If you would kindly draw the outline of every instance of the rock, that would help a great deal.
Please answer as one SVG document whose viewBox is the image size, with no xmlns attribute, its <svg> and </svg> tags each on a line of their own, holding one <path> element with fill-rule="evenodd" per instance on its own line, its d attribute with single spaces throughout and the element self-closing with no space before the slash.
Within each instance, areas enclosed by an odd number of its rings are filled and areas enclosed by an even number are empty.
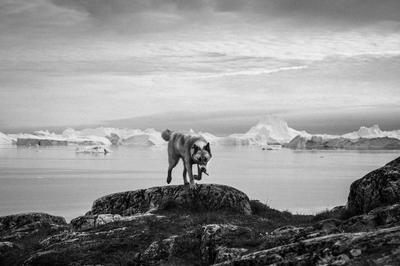
<svg viewBox="0 0 400 266">
<path fill-rule="evenodd" d="M 361 255 L 362 253 L 363 252 L 359 249 L 353 249 L 349 251 L 351 252 L 350 253 L 352 257 L 357 257 Z"/>
<path fill-rule="evenodd" d="M 122 220 L 108 223 L 82 231 L 64 231 L 44 239 L 40 243 L 40 249 L 30 253 L 30 256 L 24 260 L 24 265 L 142 265 L 158 265 L 168 262 L 173 265 L 192 265 L 199 261 L 200 239 L 200 227 L 196 231 L 194 227 L 187 228 L 189 217 L 167 217 L 159 219 L 155 214 L 140 215 L 141 218 Z M 121 216 L 121 219 L 128 218 Z M 103 218 L 112 216 L 102 216 Z"/>
<path fill-rule="evenodd" d="M 211 184 L 199 184 L 196 190 L 190 190 L 188 186 L 183 185 L 156 187 L 151 188 L 112 194 L 98 199 L 94 202 L 91 211 L 87 214 L 118 214 L 122 216 L 127 216 L 139 213 L 144 213 L 149 211 L 175 209 L 194 211 L 229 211 L 244 214 L 251 214 L 251 210 L 249 200 L 246 194 L 238 190 L 228 186 Z"/>
<path fill-rule="evenodd" d="M 291 236 L 299 234 L 303 229 L 298 227 L 292 226 L 285 226 L 275 229 L 272 233 L 273 235 L 280 236 Z"/>
<path fill-rule="evenodd" d="M 55 216 L 44 213 L 25 213 L 21 214 L 11 215 L 0 217 L 0 239 L 18 239 L 30 234 L 37 233 L 42 230 L 50 231 L 54 231 L 61 230 L 67 228 L 67 223 L 63 217 Z"/>
<path fill-rule="evenodd" d="M 372 230 L 382 227 L 396 226 L 400 225 L 400 204 L 396 204 L 390 206 L 380 207 L 373 210 L 366 214 L 354 216 L 341 223 L 339 227 L 341 231 L 350 232 L 356 232 Z"/>
<path fill-rule="evenodd" d="M 239 243 L 244 240 L 249 240 L 254 238 L 254 234 L 250 228 L 237 226 L 229 224 L 210 224 L 203 227 L 200 250 L 201 256 L 201 260 L 203 264 L 208 265 L 230 259 L 238 258 L 242 254 L 247 251 L 247 249 L 235 247 L 235 243 Z"/>
<path fill-rule="evenodd" d="M 290 265 L 344 265 L 348 264 L 363 265 L 384 265 L 380 261 L 393 265 L 397 265 L 400 261 L 400 254 L 399 250 L 400 240 L 400 227 L 391 227 L 370 232 L 356 233 L 345 233 L 335 234 L 303 240 L 293 243 L 251 253 L 243 256 L 238 259 L 221 263 L 216 265 L 233 265 L 237 266 L 246 265 L 267 265 L 271 264 Z M 368 256 L 360 256 L 360 252 L 354 250 L 359 250 L 364 254 L 368 254 Z"/>
<path fill-rule="evenodd" d="M 0 217 L 0 265 L 21 265 L 25 256 L 28 256 L 31 251 L 38 248 L 41 240 L 52 234 L 67 230 L 68 226 L 64 218 L 43 213 L 24 213 L 22 214 L 11 215 Z"/>
<path fill-rule="evenodd" d="M 192 255 L 197 255 L 195 251 L 199 250 L 200 245 L 200 241 L 197 233 L 193 231 L 190 231 L 181 235 L 173 235 L 165 239 L 152 242 L 142 254 L 141 259 L 147 263 L 147 264 L 151 263 L 157 265 L 168 262 L 171 264 L 175 264 L 171 262 L 176 262 L 176 264 L 183 265 L 187 264 L 187 262 L 185 263 L 182 261 L 190 261 L 195 262 L 198 258 Z M 177 262 L 181 261 L 181 263 Z"/>
<path fill-rule="evenodd" d="M 380 168 L 369 173 L 362 178 L 355 181 L 351 184 L 347 206 L 348 210 L 357 214 L 366 213 L 373 209 L 381 206 L 385 206 L 397 203 L 400 203 L 400 157 Z"/>
<path fill-rule="evenodd" d="M 214 263 L 218 263 L 226 261 L 228 261 L 240 258 L 241 254 L 242 255 L 249 250 L 245 249 L 246 248 L 230 248 L 222 246 L 216 249 L 216 256 L 214 262 Z"/>
<path fill-rule="evenodd" d="M 129 216 L 125 216 L 123 217 L 117 214 L 109 214 L 89 215 L 81 216 L 73 219 L 71 222 L 72 227 L 76 230 L 85 230 L 95 228 L 110 223 L 118 222 L 131 221 L 138 220 L 151 217 L 155 219 L 155 220 L 164 218 L 165 216 L 156 215 L 149 213 L 140 214 Z"/>
<path fill-rule="evenodd" d="M 314 229 L 323 231 L 326 234 L 339 233 L 340 231 L 338 227 L 342 222 L 341 220 L 335 219 L 327 219 L 319 222 L 313 226 Z"/>
<path fill-rule="evenodd" d="M 13 242 L 5 241 L 0 241 L 0 254 L 4 253 L 11 249 L 15 248 L 16 246 Z"/>
</svg>

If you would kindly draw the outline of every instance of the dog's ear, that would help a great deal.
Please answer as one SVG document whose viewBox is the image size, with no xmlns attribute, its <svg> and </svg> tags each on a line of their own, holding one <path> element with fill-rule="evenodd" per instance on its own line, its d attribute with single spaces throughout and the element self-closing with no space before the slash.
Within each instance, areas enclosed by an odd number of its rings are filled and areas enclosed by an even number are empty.
<svg viewBox="0 0 400 266">
<path fill-rule="evenodd" d="M 210 144 L 208 141 L 207 143 L 204 147 L 204 150 L 208 151 L 211 155 Z"/>
</svg>

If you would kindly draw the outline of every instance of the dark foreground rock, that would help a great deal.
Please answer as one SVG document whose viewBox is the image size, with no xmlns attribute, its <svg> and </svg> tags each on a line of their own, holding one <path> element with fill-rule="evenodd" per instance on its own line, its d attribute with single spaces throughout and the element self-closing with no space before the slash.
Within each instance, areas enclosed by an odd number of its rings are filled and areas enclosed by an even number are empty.
<svg viewBox="0 0 400 266">
<path fill-rule="evenodd" d="M 369 202 L 373 199 L 380 203 L 364 209 L 365 204 L 359 204 L 360 215 L 355 215 L 354 210 L 341 206 L 316 216 L 296 215 L 272 209 L 258 201 L 250 201 L 245 194 L 233 188 L 219 185 L 200 185 L 197 191 L 191 191 L 183 186 L 168 186 L 113 194 L 101 198 L 95 201 L 91 210 L 86 215 L 73 219 L 68 227 L 62 218 L 44 214 L 30 214 L 0 217 L 0 265 L 264 265 L 400 265 L 400 203 L 391 195 L 392 201 L 383 201 L 376 190 L 385 191 L 385 187 L 392 187 L 397 184 L 398 159 L 371 173 L 369 181 L 358 182 L 359 186 L 367 188 L 358 193 L 356 202 Z"/>
<path fill-rule="evenodd" d="M 293 265 L 397 265 L 400 261 L 400 227 L 395 227 L 391 228 L 378 230 L 372 232 L 352 233 L 341 233 L 312 238 L 265 250 L 250 253 L 237 259 L 225 262 L 217 265 L 233 265 L 237 266 L 244 265 L 268 265 L 272 264 Z"/>
<path fill-rule="evenodd" d="M 184 210 L 199 211 L 231 211 L 243 214 L 251 214 L 251 210 L 249 200 L 246 194 L 234 188 L 228 186 L 211 184 L 199 184 L 195 190 L 190 190 L 188 186 L 181 185 L 175 186 L 153 187 L 153 188 L 130 191 L 108 195 L 98 199 L 95 201 L 89 214 L 118 214 L 124 216 L 151 211 L 163 210 L 171 208 Z"/>
<path fill-rule="evenodd" d="M 55 231 L 66 228 L 67 224 L 63 217 L 55 216 L 44 213 L 23 213 L 21 214 L 11 215 L 0 217 L 0 235 L 1 239 L 13 240 L 14 239 L 20 239 L 26 237 L 44 230 L 51 231 Z"/>
<path fill-rule="evenodd" d="M 26 257 L 37 249 L 38 242 L 42 239 L 50 235 L 66 230 L 68 227 L 64 218 L 43 213 L 22 213 L 24 214 L 19 214 L 0 217 L 0 265 L 18 265 L 22 263 L 25 257 Z"/>
<path fill-rule="evenodd" d="M 371 172 L 362 178 L 356 181 L 351 184 L 347 207 L 356 214 L 365 213 L 377 207 L 396 203 L 400 203 L 400 158 L 398 158 L 383 166 L 383 167 Z"/>
</svg>

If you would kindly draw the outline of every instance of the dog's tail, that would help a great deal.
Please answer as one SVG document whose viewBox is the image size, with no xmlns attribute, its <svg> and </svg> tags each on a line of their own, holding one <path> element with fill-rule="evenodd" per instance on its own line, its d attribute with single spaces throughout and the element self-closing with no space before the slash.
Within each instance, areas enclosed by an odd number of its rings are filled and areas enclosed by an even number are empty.
<svg viewBox="0 0 400 266">
<path fill-rule="evenodd" d="M 165 141 L 169 141 L 172 133 L 173 133 L 171 130 L 167 129 L 163 131 L 161 135 L 162 137 Z"/>
</svg>

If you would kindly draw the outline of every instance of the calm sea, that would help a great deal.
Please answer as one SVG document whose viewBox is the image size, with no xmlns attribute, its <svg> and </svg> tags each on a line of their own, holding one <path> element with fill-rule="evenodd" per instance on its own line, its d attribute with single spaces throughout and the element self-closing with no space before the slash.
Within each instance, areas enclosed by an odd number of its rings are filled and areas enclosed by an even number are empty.
<svg viewBox="0 0 400 266">
<path fill-rule="evenodd" d="M 111 154 L 104 155 L 76 154 L 75 147 L 19 148 L 12 146 L 0 146 L 0 215 L 4 215 L 22 212 L 40 211 L 63 216 L 68 220 L 83 214 L 90 209 L 92 202 L 97 198 L 110 193 L 166 185 L 167 156 L 166 147 L 122 147 L 114 148 Z M 294 151 L 290 150 L 264 151 L 255 147 L 213 147 L 213 159 L 210 164 L 209 171 L 210 176 L 206 176 L 199 182 L 224 184 L 240 189 L 252 199 L 258 199 L 276 209 L 287 210 L 297 213 L 313 213 L 346 203 L 350 183 L 399 156 L 400 151 Z M 180 163 L 173 173 L 173 184 L 182 184 L 182 167 Z"/>
</svg>

